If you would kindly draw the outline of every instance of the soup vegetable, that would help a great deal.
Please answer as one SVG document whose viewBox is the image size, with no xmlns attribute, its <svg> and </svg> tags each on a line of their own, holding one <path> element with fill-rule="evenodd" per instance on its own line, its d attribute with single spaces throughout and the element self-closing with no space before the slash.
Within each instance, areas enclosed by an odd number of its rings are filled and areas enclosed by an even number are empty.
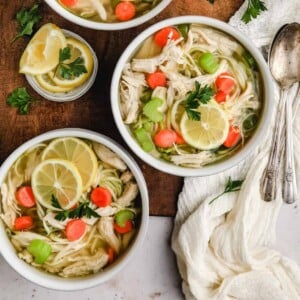
<svg viewBox="0 0 300 300">
<path fill-rule="evenodd" d="M 148 12 L 156 6 L 162 1 L 160 0 L 129 0 L 125 1 L 119 0 L 57 0 L 60 4 L 73 13 L 81 17 L 100 22 L 106 22 L 110 23 L 114 22 L 127 21 L 136 17 L 138 17 Z"/>
<path fill-rule="evenodd" d="M 182 24 L 177 26 L 163 28 L 145 40 L 132 59 L 125 65 L 120 82 L 120 108 L 123 120 L 142 149 L 154 156 L 160 158 L 176 165 L 195 168 L 214 163 L 231 155 L 241 147 L 252 135 L 257 125 L 262 105 L 261 94 L 261 81 L 255 60 L 245 48 L 231 37 L 213 28 L 197 24 Z"/>
<path fill-rule="evenodd" d="M 104 145 L 94 142 L 71 137 L 64 137 L 55 139 L 35 146 L 19 157 L 10 169 L 1 187 L 1 218 L 6 226 L 7 233 L 20 258 L 32 265 L 45 271 L 64 277 L 75 277 L 97 272 L 108 266 L 124 253 L 131 243 L 136 233 L 139 220 L 140 209 L 138 187 L 133 175 L 124 162 L 113 152 Z"/>
</svg>

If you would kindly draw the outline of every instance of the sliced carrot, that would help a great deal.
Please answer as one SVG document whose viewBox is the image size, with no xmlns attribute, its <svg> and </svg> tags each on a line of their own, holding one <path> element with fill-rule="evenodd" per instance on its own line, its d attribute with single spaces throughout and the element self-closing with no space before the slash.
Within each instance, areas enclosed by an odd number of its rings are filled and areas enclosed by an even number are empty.
<svg viewBox="0 0 300 300">
<path fill-rule="evenodd" d="M 232 77 L 229 73 L 226 72 L 221 74 L 216 78 L 215 83 L 217 90 L 220 91 L 225 92 L 223 93 L 228 94 L 231 92 L 235 85 L 235 82 Z"/>
<path fill-rule="evenodd" d="M 26 230 L 30 229 L 33 225 L 33 220 L 31 216 L 20 216 L 22 217 L 17 217 L 14 222 L 14 226 L 15 230 L 19 230 L 18 231 L 22 230 Z"/>
<path fill-rule="evenodd" d="M 115 252 L 113 248 L 111 247 L 110 246 L 107 250 L 108 258 L 109 256 L 108 262 L 111 263 L 115 260 Z"/>
<path fill-rule="evenodd" d="M 180 36 L 180 33 L 173 27 L 166 27 L 158 31 L 154 36 L 154 40 L 157 45 L 161 47 L 164 47 L 167 43 L 169 39 L 173 40 L 177 40 Z"/>
<path fill-rule="evenodd" d="M 64 5 L 68 7 L 73 7 L 77 5 L 78 0 L 60 0 L 60 2 Z"/>
<path fill-rule="evenodd" d="M 82 237 L 85 232 L 86 228 L 86 224 L 83 220 L 79 219 L 75 219 L 68 222 L 65 229 L 66 236 L 69 241 L 73 241 L 77 240 L 81 237 Z"/>
<path fill-rule="evenodd" d="M 102 187 L 98 187 L 92 190 L 90 197 L 92 202 L 98 207 L 105 207 L 111 204 L 112 200 L 112 195 L 110 191 L 106 188 Z"/>
<path fill-rule="evenodd" d="M 134 4 L 133 3 L 128 1 L 126 1 L 118 3 L 115 9 L 115 14 L 118 20 L 123 21 L 127 21 L 131 19 L 135 16 L 136 12 L 136 8 Z"/>
<path fill-rule="evenodd" d="M 31 186 L 23 186 L 19 188 L 16 193 L 16 198 L 19 205 L 23 207 L 29 208 L 35 206 L 36 204 L 35 198 L 32 190 Z"/>
<path fill-rule="evenodd" d="M 146 78 L 146 80 L 151 89 L 155 89 L 156 87 L 161 86 L 163 87 L 166 86 L 167 80 L 166 82 L 166 77 L 164 73 L 160 71 L 157 71 L 153 73 L 149 73 Z"/>
<path fill-rule="evenodd" d="M 184 144 L 186 143 L 184 139 L 183 138 L 180 133 L 176 132 L 176 138 L 175 143 L 179 145 Z"/>
<path fill-rule="evenodd" d="M 176 141 L 177 136 L 175 131 L 168 129 L 162 129 L 164 130 L 160 130 L 154 137 L 154 143 L 159 147 L 164 148 L 168 148 L 172 146 Z"/>
<path fill-rule="evenodd" d="M 228 135 L 223 145 L 229 148 L 235 146 L 240 139 L 241 135 L 240 134 L 240 129 L 238 127 L 234 126 L 231 125 L 229 129 Z"/>
<path fill-rule="evenodd" d="M 133 228 L 133 222 L 131 220 L 127 220 L 124 227 L 119 226 L 118 224 L 114 223 L 114 227 L 115 231 L 116 231 L 121 234 L 124 234 L 130 232 Z"/>
<path fill-rule="evenodd" d="M 227 94 L 224 92 L 220 90 L 221 91 L 219 91 L 215 94 L 214 99 L 219 103 L 225 102 L 227 97 Z"/>
</svg>

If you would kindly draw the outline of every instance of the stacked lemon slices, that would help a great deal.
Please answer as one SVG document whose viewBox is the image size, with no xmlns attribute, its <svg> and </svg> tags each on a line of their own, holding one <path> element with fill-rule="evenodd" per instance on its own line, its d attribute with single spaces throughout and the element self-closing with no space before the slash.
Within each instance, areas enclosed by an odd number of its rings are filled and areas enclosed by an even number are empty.
<svg viewBox="0 0 300 300">
<path fill-rule="evenodd" d="M 34 170 L 32 175 L 31 182 L 34 194 L 38 201 L 44 206 L 51 209 L 56 210 L 51 200 L 53 194 L 59 202 L 59 206 L 63 209 L 69 209 L 75 206 L 84 192 L 88 191 L 95 179 L 98 167 L 97 158 L 93 151 L 86 142 L 74 137 L 64 137 L 55 139 L 44 149 L 42 156 L 42 160 Z"/>
<path fill-rule="evenodd" d="M 66 37 L 61 29 L 53 24 L 49 23 L 42 26 L 33 37 L 25 49 L 20 61 L 19 70 L 20 73 L 31 75 L 35 78 L 40 87 L 45 90 L 52 93 L 65 93 L 75 89 L 85 83 L 90 77 L 93 71 L 94 65 L 93 55 L 91 49 L 82 41 L 72 37 Z M 60 52 L 67 47 L 70 55 L 70 57 L 63 64 L 70 64 L 80 57 L 81 61 L 85 71 L 79 75 L 66 78 L 62 76 L 59 71 L 60 56 Z"/>
</svg>

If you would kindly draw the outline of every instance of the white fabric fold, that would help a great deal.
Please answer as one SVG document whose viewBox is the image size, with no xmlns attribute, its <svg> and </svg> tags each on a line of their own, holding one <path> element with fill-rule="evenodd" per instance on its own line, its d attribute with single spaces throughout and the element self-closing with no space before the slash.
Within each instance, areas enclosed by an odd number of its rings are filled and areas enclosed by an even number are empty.
<svg viewBox="0 0 300 300">
<path fill-rule="evenodd" d="M 172 248 L 176 255 L 178 267 L 182 278 L 182 286 L 186 299 L 206 300 L 210 299 L 279 300 L 289 299 L 294 300 L 300 299 L 300 269 L 297 263 L 283 256 L 279 252 L 272 249 L 276 236 L 275 228 L 282 201 L 279 193 L 277 199 L 271 202 L 266 202 L 262 200 L 260 192 L 260 180 L 267 162 L 271 142 L 272 130 L 270 123 L 270 130 L 261 146 L 253 156 L 235 167 L 220 174 L 205 177 L 185 178 L 183 189 L 179 196 L 177 213 L 172 236 Z M 246 26 L 240 19 L 245 9 L 246 1 L 238 12 L 230 19 L 230 24 L 243 32 L 252 39 L 258 47 L 269 44 L 276 31 L 284 24 L 295 21 L 300 21 L 300 0 L 271 0 L 264 1 L 269 9 Z M 228 193 L 209 204 L 210 200 L 223 191 L 229 176 L 234 180 L 245 179 L 240 192 Z M 299 113 L 295 116 L 294 125 L 295 153 L 300 153 L 300 118 Z M 296 154 L 296 176 L 300 179 L 300 158 Z M 294 95 L 297 89 L 296 84 L 291 92 L 290 97 Z M 275 102 L 279 99 L 277 90 Z"/>
</svg>

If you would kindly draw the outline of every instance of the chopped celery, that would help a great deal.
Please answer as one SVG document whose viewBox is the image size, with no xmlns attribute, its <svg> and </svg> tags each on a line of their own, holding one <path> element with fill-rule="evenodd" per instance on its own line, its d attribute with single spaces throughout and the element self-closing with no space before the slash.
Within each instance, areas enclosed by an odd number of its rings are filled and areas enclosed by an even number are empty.
<svg viewBox="0 0 300 300">
<path fill-rule="evenodd" d="M 162 99 L 158 98 L 154 97 L 156 98 L 153 98 L 149 101 L 147 102 L 143 108 L 143 112 L 151 121 L 155 122 L 159 122 L 163 120 L 163 113 L 159 112 L 158 109 L 159 107 L 163 105 L 164 101 Z"/>
<path fill-rule="evenodd" d="M 39 264 L 43 264 L 48 258 L 52 252 L 52 249 L 51 245 L 50 245 L 44 241 L 39 239 L 35 239 L 31 241 L 32 242 L 28 245 L 27 249 L 30 254 L 34 256 L 35 262 L 35 263 Z"/>
<path fill-rule="evenodd" d="M 150 135 L 148 131 L 145 130 L 145 128 L 139 128 L 134 131 L 134 133 L 135 135 L 139 144 L 140 144 L 144 151 L 149 152 L 153 150 L 154 150 L 155 146 Z"/>
<path fill-rule="evenodd" d="M 189 29 L 189 24 L 182 24 L 178 25 L 178 30 L 179 30 L 181 34 L 185 41 L 186 40 L 187 40 Z"/>
<path fill-rule="evenodd" d="M 216 56 L 212 53 L 208 52 L 207 53 L 203 53 L 199 58 L 198 63 L 201 68 L 206 72 L 210 74 L 212 74 L 216 72 L 219 66 Z"/>
<path fill-rule="evenodd" d="M 123 227 L 125 227 L 127 221 L 129 220 L 133 220 L 135 216 L 135 214 L 130 210 L 124 209 L 126 210 L 121 210 L 115 214 L 115 220 L 118 226 Z"/>
</svg>

